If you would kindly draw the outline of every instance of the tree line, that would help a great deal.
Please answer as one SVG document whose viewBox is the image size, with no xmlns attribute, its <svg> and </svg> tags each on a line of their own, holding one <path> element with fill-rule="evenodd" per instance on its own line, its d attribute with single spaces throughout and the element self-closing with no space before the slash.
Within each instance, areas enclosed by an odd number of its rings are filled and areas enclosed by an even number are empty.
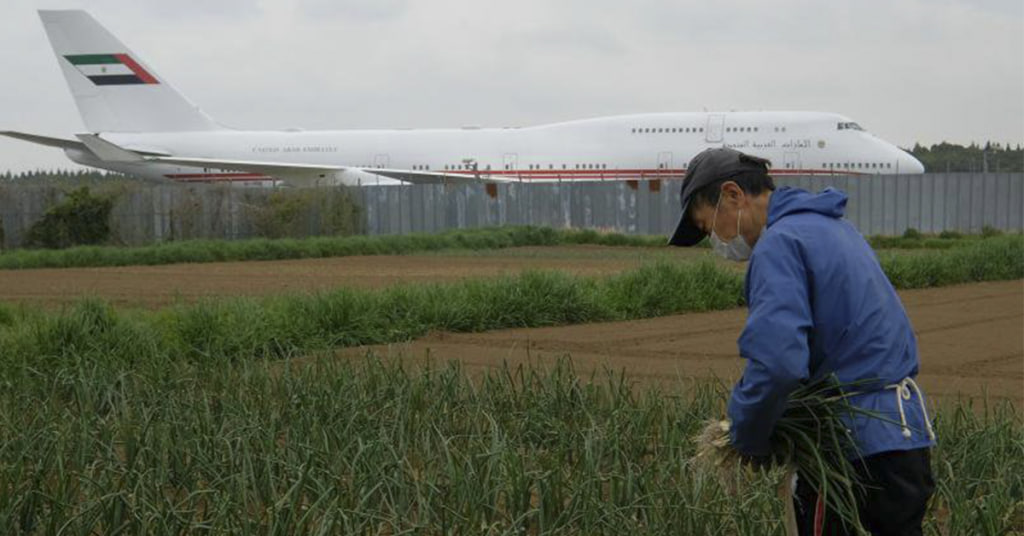
<svg viewBox="0 0 1024 536">
<path fill-rule="evenodd" d="M 1014 147 L 991 142 L 980 145 L 973 143 L 967 146 L 944 142 L 927 147 L 917 143 L 909 152 L 924 164 L 926 172 L 1024 172 L 1024 150 L 1019 143 Z"/>
</svg>

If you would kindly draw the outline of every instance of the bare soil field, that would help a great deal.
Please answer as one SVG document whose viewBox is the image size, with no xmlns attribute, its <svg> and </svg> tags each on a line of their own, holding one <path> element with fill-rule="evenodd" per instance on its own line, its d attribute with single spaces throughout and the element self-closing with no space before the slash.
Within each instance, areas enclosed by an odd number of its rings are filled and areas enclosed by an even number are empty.
<svg viewBox="0 0 1024 536">
<path fill-rule="evenodd" d="M 320 291 L 345 286 L 377 288 L 402 283 L 452 281 L 469 277 L 490 277 L 529 270 L 556 269 L 582 275 L 607 275 L 631 269 L 654 259 L 683 259 L 707 255 L 703 250 L 624 248 L 597 246 L 568 246 L 564 247 L 529 247 L 498 250 L 446 252 L 392 256 L 357 256 L 315 259 L 145 266 L 12 270 L 0 270 L 0 301 L 55 307 L 87 297 L 99 297 L 121 306 L 154 308 L 178 301 L 191 302 L 207 297 L 268 295 Z"/>
<path fill-rule="evenodd" d="M 717 378 L 731 385 L 742 371 L 743 360 L 738 357 L 735 343 L 745 321 L 746 310 L 735 310 L 683 315 L 635 321 L 533 329 L 515 329 L 476 334 L 435 334 L 410 343 L 347 349 L 340 354 L 354 359 L 371 351 L 379 355 L 432 362 L 459 360 L 469 371 L 478 372 L 500 365 L 503 360 L 514 366 L 525 362 L 548 364 L 563 356 L 570 356 L 579 374 L 585 375 L 606 370 L 623 371 L 631 380 L 671 387 L 672 383 L 689 383 L 696 379 Z M 1011 400 L 1021 409 L 1024 404 L 1024 281 L 1009 281 L 900 292 L 918 337 L 921 360 L 920 384 L 929 396 L 940 401 L 961 395 Z"/>
</svg>

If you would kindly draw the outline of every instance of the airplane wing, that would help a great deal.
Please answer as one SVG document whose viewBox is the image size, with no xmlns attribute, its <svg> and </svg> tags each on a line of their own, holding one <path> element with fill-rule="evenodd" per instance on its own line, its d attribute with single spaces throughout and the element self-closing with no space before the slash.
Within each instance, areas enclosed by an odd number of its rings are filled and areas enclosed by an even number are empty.
<svg viewBox="0 0 1024 536">
<path fill-rule="evenodd" d="M 167 157 L 157 156 L 144 159 L 149 162 L 200 168 L 209 168 L 256 173 L 279 178 L 300 186 L 309 186 L 321 184 L 350 168 L 342 166 L 326 166 L 305 164 L 252 161 L 243 161 L 201 158 L 192 158 L 171 156 Z"/>
<path fill-rule="evenodd" d="M 96 134 L 78 134 L 79 141 L 44 136 L 14 131 L 0 131 L 0 135 L 42 145 L 64 149 L 74 149 L 93 154 L 103 161 L 110 162 L 167 164 L 197 168 L 207 168 L 255 173 L 279 178 L 299 186 L 310 186 L 323 184 L 336 178 L 346 171 L 357 171 L 414 184 L 458 184 L 500 182 L 505 180 L 486 178 L 467 173 L 456 174 L 414 170 L 352 167 L 309 164 L 180 157 L 150 151 L 127 149 L 109 141 Z"/>
<path fill-rule="evenodd" d="M 486 178 L 468 173 L 459 173 L 459 174 L 412 170 L 371 168 L 360 168 L 362 171 L 380 176 L 414 184 L 463 184 L 507 182 L 507 179 Z"/>
<path fill-rule="evenodd" d="M 32 134 L 14 131 L 0 131 L 0 135 L 36 144 L 64 149 L 70 149 L 87 150 L 85 144 L 79 141 L 70 140 L 50 137 Z"/>
<path fill-rule="evenodd" d="M 294 163 L 280 163 L 256 161 L 238 161 L 202 158 L 168 157 L 157 156 L 144 159 L 150 162 L 195 167 L 220 169 L 262 174 L 281 178 L 299 185 L 316 185 L 347 171 L 358 171 L 414 184 L 459 184 L 497 182 L 501 181 L 468 174 L 453 174 L 413 170 L 357 167 L 345 166 L 330 166 Z"/>
</svg>

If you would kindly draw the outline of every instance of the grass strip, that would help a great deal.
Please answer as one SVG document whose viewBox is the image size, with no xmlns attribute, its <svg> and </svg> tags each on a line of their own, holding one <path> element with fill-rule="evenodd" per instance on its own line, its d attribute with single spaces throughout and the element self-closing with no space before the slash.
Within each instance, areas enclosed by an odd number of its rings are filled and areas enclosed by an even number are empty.
<svg viewBox="0 0 1024 536">
<path fill-rule="evenodd" d="M 173 264 L 339 257 L 359 255 L 396 255 L 445 250 L 489 250 L 531 246 L 592 245 L 635 247 L 664 247 L 667 239 L 662 236 L 637 236 L 588 230 L 556 229 L 546 227 L 511 226 L 450 231 L 438 234 L 418 234 L 383 236 L 318 237 L 295 239 L 202 240 L 170 242 L 141 247 L 85 246 L 59 250 L 19 249 L 0 253 L 0 270 Z M 982 235 L 963 235 L 948 232 L 938 236 L 907 233 L 900 237 L 871 236 L 867 239 L 875 249 L 951 249 L 997 235 L 999 231 L 989 230 Z M 709 247 L 706 239 L 700 246 Z"/>
<path fill-rule="evenodd" d="M 901 254 L 894 252 L 879 252 L 879 260 L 884 271 L 896 288 L 903 289 L 926 288 L 973 282 L 1019 279 L 1024 278 L 1024 235 L 1016 234 L 973 240 L 959 247 L 945 251 L 928 251 L 912 255 Z"/>
<path fill-rule="evenodd" d="M 527 226 L 515 226 L 450 231 L 438 234 L 417 234 L 386 236 L 318 237 L 299 239 L 204 240 L 169 242 L 143 247 L 87 246 L 56 250 L 17 249 L 0 254 L 0 269 L 21 269 L 151 265 L 338 257 L 361 255 L 394 255 L 451 249 L 470 250 L 498 249 L 529 246 L 592 245 L 642 247 L 664 247 L 666 238 L 658 236 L 634 236 L 585 230 L 569 230 Z"/>
<path fill-rule="evenodd" d="M 0 423 L 6 431 L 0 450 L 0 523 L 10 534 L 177 534 L 197 532 L 257 534 L 655 534 L 748 535 L 781 534 L 783 505 L 771 479 L 751 480 L 738 501 L 717 480 L 693 468 L 694 436 L 708 418 L 722 414 L 723 387 L 702 384 L 687 390 L 640 390 L 612 370 L 581 379 L 568 360 L 542 368 L 500 368 L 475 381 L 454 363 L 414 370 L 370 357 L 360 363 L 326 357 L 295 367 L 266 362 L 139 361 L 130 367 L 73 353 L 48 375 L 27 366 L 0 367 Z M 983 412 L 962 401 L 939 409 L 935 422 L 939 443 L 932 453 L 937 492 L 924 521 L 926 534 L 1013 534 L 1022 529 L 1024 474 L 1024 426 L 1013 405 L 995 405 Z"/>
</svg>

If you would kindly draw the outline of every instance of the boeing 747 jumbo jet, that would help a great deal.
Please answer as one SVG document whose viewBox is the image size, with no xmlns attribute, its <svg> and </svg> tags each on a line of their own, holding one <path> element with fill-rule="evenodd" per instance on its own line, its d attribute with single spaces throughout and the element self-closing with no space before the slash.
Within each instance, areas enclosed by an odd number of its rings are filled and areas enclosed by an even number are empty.
<svg viewBox="0 0 1024 536">
<path fill-rule="evenodd" d="M 83 10 L 38 12 L 88 132 L 67 140 L 7 130 L 0 135 L 62 149 L 74 163 L 152 179 L 183 181 L 280 181 L 293 186 L 473 182 L 680 179 L 685 173 L 686 161 L 705 148 L 727 146 L 773 161 L 773 174 L 902 174 L 923 172 L 922 164 L 903 150 L 863 130 L 854 120 L 833 113 L 791 112 L 668 113 L 607 117 L 520 128 L 400 129 L 320 131 L 239 131 L 221 126 L 174 89 L 168 82 Z"/>
</svg>

